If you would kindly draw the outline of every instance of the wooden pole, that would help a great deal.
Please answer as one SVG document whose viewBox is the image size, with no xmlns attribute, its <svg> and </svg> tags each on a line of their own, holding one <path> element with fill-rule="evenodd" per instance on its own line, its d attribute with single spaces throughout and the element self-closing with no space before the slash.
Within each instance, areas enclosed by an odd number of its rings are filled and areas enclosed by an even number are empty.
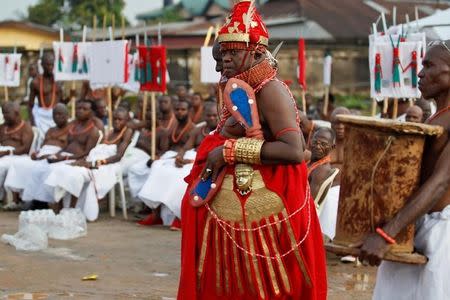
<svg viewBox="0 0 450 300">
<path fill-rule="evenodd" d="M 305 114 L 307 113 L 306 108 L 307 110 L 306 105 L 306 92 L 304 88 L 303 87 L 301 91 L 302 103 L 302 109 Z"/>
<path fill-rule="evenodd" d="M 327 84 L 325 87 L 325 96 L 323 109 L 323 113 L 326 117 L 328 114 L 329 97 L 329 90 L 330 88 Z"/>
<path fill-rule="evenodd" d="M 142 110 L 142 116 L 141 114 L 142 121 L 145 121 L 146 114 L 148 103 L 148 92 L 146 91 L 144 91 L 143 99 Z"/>
<path fill-rule="evenodd" d="M 204 42 L 204 47 L 207 47 L 209 44 L 214 28 L 213 26 L 210 26 L 207 32 Z"/>
<path fill-rule="evenodd" d="M 153 92 L 151 94 L 151 100 L 152 126 L 151 145 L 151 158 L 154 159 L 156 158 L 156 94 L 157 93 Z"/>
<path fill-rule="evenodd" d="M 371 115 L 373 118 L 376 114 L 377 108 L 377 102 L 375 98 L 373 99 L 372 100 Z"/>
<path fill-rule="evenodd" d="M 386 115 L 388 110 L 388 97 L 385 97 L 383 101 L 383 114 Z"/>
<path fill-rule="evenodd" d="M 96 37 L 97 25 L 97 18 L 95 14 L 93 17 L 93 22 L 92 37 L 92 41 L 96 41 Z"/>
<path fill-rule="evenodd" d="M 115 16 L 113 13 L 111 16 L 111 22 L 112 32 L 113 40 L 114 40 L 115 24 Z"/>
<path fill-rule="evenodd" d="M 123 13 L 121 16 L 121 30 L 122 40 L 125 40 L 125 19 Z"/>
<path fill-rule="evenodd" d="M 104 14 L 103 19 L 103 25 L 102 29 L 103 39 L 101 40 L 105 41 L 106 39 L 106 26 L 107 18 L 107 14 Z"/>
<path fill-rule="evenodd" d="M 10 101 L 9 100 L 8 86 L 7 88 L 7 86 L 4 86 L 5 101 L 6 102 Z"/>
<path fill-rule="evenodd" d="M 108 129 L 111 130 L 112 128 L 112 93 L 112 87 L 110 86 L 108 87 L 107 88 L 107 92 L 108 110 Z"/>
<path fill-rule="evenodd" d="M 71 119 L 74 120 L 75 118 L 76 99 L 76 98 L 74 95 L 70 100 L 72 104 L 71 113 Z M 71 86 L 71 90 L 75 90 L 75 81 L 72 81 Z"/>
<path fill-rule="evenodd" d="M 121 102 L 122 98 L 122 97 L 123 96 L 119 95 L 114 106 L 114 109 L 117 109 L 119 106 Z"/>
<path fill-rule="evenodd" d="M 396 119 L 398 114 L 398 98 L 394 98 L 393 110 L 392 119 Z"/>
</svg>

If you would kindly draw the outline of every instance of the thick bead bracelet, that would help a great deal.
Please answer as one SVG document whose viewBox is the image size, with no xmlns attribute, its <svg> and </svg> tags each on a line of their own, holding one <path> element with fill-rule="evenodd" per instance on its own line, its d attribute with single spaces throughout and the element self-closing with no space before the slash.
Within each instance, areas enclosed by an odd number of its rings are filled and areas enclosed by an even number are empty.
<svg viewBox="0 0 450 300">
<path fill-rule="evenodd" d="M 262 145 L 264 144 L 264 140 L 255 139 L 251 138 L 240 138 L 236 140 L 234 139 L 229 139 L 225 141 L 223 149 L 223 153 L 224 161 L 229 164 L 234 164 L 237 162 L 252 164 L 261 164 L 261 159 L 260 157 Z"/>
<path fill-rule="evenodd" d="M 223 153 L 224 161 L 229 164 L 234 164 L 235 162 L 235 150 L 236 140 L 234 139 L 229 139 L 225 141 L 223 149 Z"/>
</svg>

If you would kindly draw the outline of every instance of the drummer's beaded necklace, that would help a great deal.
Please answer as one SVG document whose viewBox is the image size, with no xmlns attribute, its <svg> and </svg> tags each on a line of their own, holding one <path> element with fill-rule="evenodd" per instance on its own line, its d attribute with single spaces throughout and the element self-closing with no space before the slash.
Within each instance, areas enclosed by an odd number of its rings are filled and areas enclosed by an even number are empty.
<svg viewBox="0 0 450 300">
<path fill-rule="evenodd" d="M 444 113 L 450 110 L 450 106 L 448 106 L 440 110 L 426 120 L 426 123 L 430 123 L 439 116 Z"/>
<path fill-rule="evenodd" d="M 331 157 L 329 154 L 321 159 L 311 164 L 308 168 L 308 176 L 318 167 L 327 163 L 331 162 Z"/>
<path fill-rule="evenodd" d="M 21 123 L 10 131 L 9 132 L 5 126 L 4 134 L 6 135 L 10 135 L 19 131 L 25 124 L 25 123 L 22 119 Z"/>
<path fill-rule="evenodd" d="M 109 140 L 110 137 L 114 131 L 111 131 L 105 139 L 103 143 L 108 145 L 115 144 L 122 138 L 125 132 L 128 128 L 125 126 L 120 132 L 116 138 L 112 140 Z"/>
</svg>

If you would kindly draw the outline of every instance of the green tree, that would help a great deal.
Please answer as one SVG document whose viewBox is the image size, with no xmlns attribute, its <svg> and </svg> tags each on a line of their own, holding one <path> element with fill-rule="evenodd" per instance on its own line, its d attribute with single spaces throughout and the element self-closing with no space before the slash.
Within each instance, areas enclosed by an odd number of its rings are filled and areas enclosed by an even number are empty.
<svg viewBox="0 0 450 300">
<path fill-rule="evenodd" d="M 70 19 L 72 22 L 77 23 L 81 25 L 86 25 L 92 27 L 93 18 L 94 14 L 98 19 L 98 26 L 102 25 L 103 16 L 107 15 L 107 26 L 112 25 L 112 14 L 115 18 L 115 27 L 120 29 L 121 23 L 121 18 L 122 12 L 125 6 L 124 0 L 71 0 L 70 2 L 71 6 Z M 125 20 L 127 24 L 129 23 Z"/>
<path fill-rule="evenodd" d="M 121 17 L 125 4 L 124 0 L 46 0 L 39 0 L 39 2 L 35 5 L 28 7 L 28 13 L 27 20 L 32 22 L 49 26 L 59 24 L 63 24 L 64 27 L 72 28 L 77 26 L 86 25 L 92 28 L 93 22 L 93 15 L 97 16 L 98 20 L 98 26 L 102 26 L 103 15 L 107 15 L 107 26 L 112 25 L 112 14 L 115 18 L 115 27 L 118 28 L 121 26 Z M 129 23 L 125 20 L 127 25 Z"/>
<path fill-rule="evenodd" d="M 36 23 L 48 26 L 52 25 L 62 18 L 62 12 L 60 8 L 64 2 L 60 0 L 40 0 L 36 5 L 28 7 L 28 15 L 27 20 Z"/>
</svg>

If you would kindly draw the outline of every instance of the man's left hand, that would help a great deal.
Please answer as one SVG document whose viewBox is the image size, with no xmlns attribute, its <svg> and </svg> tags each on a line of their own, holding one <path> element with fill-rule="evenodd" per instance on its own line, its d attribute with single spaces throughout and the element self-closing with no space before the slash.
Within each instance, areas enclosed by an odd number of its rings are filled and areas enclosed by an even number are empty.
<svg viewBox="0 0 450 300">
<path fill-rule="evenodd" d="M 381 236 L 376 233 L 371 233 L 366 239 L 361 247 L 360 252 L 359 258 L 362 262 L 367 261 L 372 266 L 378 266 L 386 253 L 389 249 L 389 245 Z"/>
<path fill-rule="evenodd" d="M 204 168 L 201 174 L 201 178 L 205 181 L 211 176 L 212 182 L 215 182 L 218 176 L 220 171 L 226 164 L 226 163 L 223 156 L 223 146 L 218 146 L 208 154 L 208 157 Z"/>
</svg>

